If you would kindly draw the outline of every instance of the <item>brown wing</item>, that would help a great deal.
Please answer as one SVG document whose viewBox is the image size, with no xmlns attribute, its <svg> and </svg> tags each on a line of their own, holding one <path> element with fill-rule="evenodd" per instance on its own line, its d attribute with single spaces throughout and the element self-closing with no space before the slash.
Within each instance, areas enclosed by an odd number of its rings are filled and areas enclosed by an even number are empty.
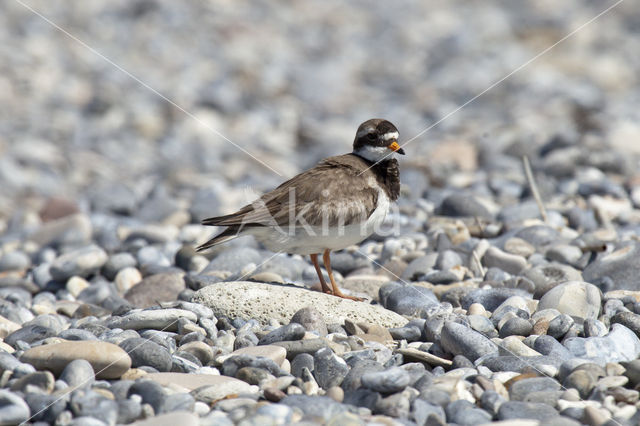
<svg viewBox="0 0 640 426">
<path fill-rule="evenodd" d="M 374 210 L 377 204 L 378 190 L 371 185 L 370 173 L 359 174 L 369 166 L 358 157 L 349 154 L 330 158 L 310 169 L 281 184 L 278 188 L 264 195 L 253 203 L 244 207 L 237 212 L 229 215 L 206 219 L 202 224 L 220 226 L 288 226 L 292 220 L 301 225 L 320 226 L 326 224 L 333 226 L 340 224 L 346 225 L 366 220 Z"/>
</svg>

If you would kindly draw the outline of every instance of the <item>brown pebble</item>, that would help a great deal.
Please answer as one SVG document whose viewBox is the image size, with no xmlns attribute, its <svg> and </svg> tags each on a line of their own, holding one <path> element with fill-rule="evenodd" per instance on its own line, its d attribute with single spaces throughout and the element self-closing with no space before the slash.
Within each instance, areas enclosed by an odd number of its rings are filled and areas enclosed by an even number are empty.
<svg viewBox="0 0 640 426">
<path fill-rule="evenodd" d="M 264 397 L 269 401 L 274 402 L 278 402 L 283 399 L 286 395 L 284 392 L 276 388 L 269 387 L 264 389 Z"/>
<path fill-rule="evenodd" d="M 537 335 L 546 335 L 549 325 L 549 321 L 545 319 L 541 319 L 536 322 L 533 328 L 532 333 L 532 334 Z"/>
<path fill-rule="evenodd" d="M 342 403 L 342 402 L 344 398 L 344 390 L 340 387 L 336 386 L 332 386 L 327 390 L 326 395 L 332 399 L 337 402 Z"/>
</svg>

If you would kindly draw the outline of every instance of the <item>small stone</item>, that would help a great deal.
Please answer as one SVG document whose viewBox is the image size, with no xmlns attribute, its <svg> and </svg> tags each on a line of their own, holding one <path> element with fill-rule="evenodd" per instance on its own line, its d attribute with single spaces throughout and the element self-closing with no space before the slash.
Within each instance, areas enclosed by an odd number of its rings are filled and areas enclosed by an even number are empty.
<svg viewBox="0 0 640 426">
<path fill-rule="evenodd" d="M 66 382 L 70 388 L 83 388 L 85 389 L 91 387 L 94 382 L 95 375 L 91 363 L 83 359 L 77 359 L 70 362 L 64 369 L 60 375 L 60 379 Z"/>
<path fill-rule="evenodd" d="M 428 310 L 431 307 L 437 305 L 439 301 L 431 290 L 423 287 L 409 285 L 405 285 L 393 289 L 386 297 L 383 304 L 386 308 L 399 314 L 416 316 L 419 312 Z"/>
<path fill-rule="evenodd" d="M 184 319 L 195 322 L 198 318 L 196 314 L 188 310 L 171 308 L 161 309 L 137 311 L 133 311 L 121 317 L 113 316 L 107 320 L 106 325 L 113 329 L 118 328 L 126 330 L 135 330 L 150 329 L 170 331 L 178 331 L 178 323 L 180 319 Z"/>
<path fill-rule="evenodd" d="M 588 359 L 602 365 L 611 362 L 629 361 L 637 358 L 640 354 L 640 340 L 632 331 L 620 324 L 613 324 L 609 333 L 603 337 L 591 337 L 587 338 L 573 337 L 564 340 L 564 345 L 571 353 L 575 357 Z"/>
<path fill-rule="evenodd" d="M 473 290 L 466 294 L 462 297 L 461 304 L 463 309 L 468 309 L 471 304 L 475 303 L 479 303 L 488 311 L 493 311 L 503 303 L 504 301 L 513 296 L 521 296 L 527 298 L 531 298 L 530 294 L 523 290 L 512 288 L 493 288 L 489 289 L 479 289 Z"/>
<path fill-rule="evenodd" d="M 278 342 L 274 343 L 275 346 L 279 346 L 285 349 L 289 359 L 292 359 L 298 355 L 303 353 L 312 354 L 323 348 L 327 348 L 327 341 L 321 337 L 316 339 L 306 339 L 295 341 L 282 342 Z"/>
<path fill-rule="evenodd" d="M 35 422 L 42 421 L 52 424 L 65 409 L 67 405 L 67 401 L 55 395 L 51 395 L 31 392 L 25 395 L 24 399 L 28 406 L 32 414 L 28 419 Z"/>
<path fill-rule="evenodd" d="M 72 296 L 77 297 L 79 296 L 81 292 L 90 286 L 89 282 L 83 278 L 76 276 L 69 278 L 66 284 L 66 288 Z"/>
<path fill-rule="evenodd" d="M 542 403 L 533 403 L 517 401 L 506 401 L 500 407 L 497 416 L 499 420 L 522 419 L 530 419 L 539 421 L 545 423 L 558 416 L 557 411 L 552 406 Z"/>
<path fill-rule="evenodd" d="M 258 345 L 269 345 L 275 343 L 275 342 L 299 340 L 303 338 L 306 332 L 305 328 L 301 324 L 294 322 L 280 327 L 270 332 L 265 336 L 259 340 Z"/>
<path fill-rule="evenodd" d="M 183 276 L 177 273 L 160 273 L 146 277 L 132 287 L 124 294 L 124 298 L 134 306 L 144 308 L 155 306 L 161 302 L 175 301 L 177 296 L 186 286 Z"/>
<path fill-rule="evenodd" d="M 265 388 L 263 392 L 264 394 L 265 399 L 272 402 L 278 402 L 283 399 L 286 395 L 284 392 L 278 389 L 274 388 Z"/>
<path fill-rule="evenodd" d="M 31 261 L 28 255 L 20 251 L 12 251 L 3 254 L 0 258 L 0 272 L 15 271 L 24 271 L 30 267 Z"/>
<path fill-rule="evenodd" d="M 7 336 L 3 341 L 7 344 L 15 348 L 18 341 L 22 341 L 28 344 L 54 336 L 58 333 L 54 329 L 36 324 L 31 324 L 22 327 Z"/>
<path fill-rule="evenodd" d="M 327 420 L 348 410 L 347 406 L 336 402 L 330 398 L 321 396 L 293 395 L 289 395 L 279 402 L 290 407 L 300 409 L 306 417 L 315 418 L 319 418 Z"/>
<path fill-rule="evenodd" d="M 510 400 L 515 401 L 525 401 L 527 396 L 535 392 L 554 392 L 560 390 L 561 386 L 558 382 L 551 378 L 547 377 L 538 377 L 534 378 L 526 378 L 516 381 L 510 386 L 509 391 Z"/>
<path fill-rule="evenodd" d="M 574 245 L 557 244 L 554 245 L 545 252 L 545 257 L 551 261 L 567 264 L 571 265 L 576 263 L 583 255 L 582 250 L 578 247 Z"/>
<path fill-rule="evenodd" d="M 624 247 L 604 256 L 600 257 L 586 267 L 583 272 L 583 276 L 586 281 L 599 284 L 606 276 L 613 286 L 604 291 L 625 289 L 632 290 L 637 290 L 637 278 L 640 274 L 640 244 L 636 244 Z"/>
<path fill-rule="evenodd" d="M 262 357 L 270 359 L 280 366 L 284 363 L 288 352 L 283 347 L 275 345 L 263 345 L 259 346 L 246 347 L 236 350 L 230 354 L 218 359 L 218 360 L 223 362 L 230 357 L 237 355 L 249 355 L 253 357 Z"/>
<path fill-rule="evenodd" d="M 574 320 L 570 316 L 565 314 L 562 314 L 557 316 L 549 322 L 547 330 L 547 334 L 559 340 L 566 334 L 574 323 Z"/>
<path fill-rule="evenodd" d="M 49 370 L 58 376 L 68 364 L 77 359 L 83 359 L 89 362 L 100 379 L 114 379 L 118 378 L 131 367 L 131 359 L 126 352 L 114 344 L 97 341 L 84 341 L 80 342 L 67 342 L 38 346 L 25 351 L 20 358 L 21 362 L 29 363 L 38 369 Z"/>
<path fill-rule="evenodd" d="M 267 370 L 259 368 L 253 367 L 243 367 L 238 370 L 235 376 L 236 378 L 252 385 L 257 385 L 261 383 L 259 382 L 270 380 L 276 378 L 267 371 Z"/>
<path fill-rule="evenodd" d="M 169 372 L 172 366 L 172 359 L 170 353 L 163 347 L 147 339 L 134 337 L 125 340 L 118 345 L 127 352 L 131 360 L 131 366 L 135 367 L 150 366 L 161 372 Z"/>
<path fill-rule="evenodd" d="M 478 303 L 473 303 L 468 307 L 467 311 L 467 315 L 471 316 L 472 315 L 486 316 L 487 311 L 486 313 L 485 307 Z"/>
<path fill-rule="evenodd" d="M 401 391 L 409 385 L 410 381 L 409 373 L 403 369 L 398 367 L 394 367 L 384 371 L 366 373 L 361 377 L 361 382 L 363 386 L 377 392 L 386 393 L 393 393 Z"/>
<path fill-rule="evenodd" d="M 490 422 L 491 418 L 490 414 L 483 410 L 475 407 L 468 401 L 463 399 L 462 399 L 451 402 L 447 405 L 445 410 L 448 422 L 458 424 L 472 425 Z"/>
<path fill-rule="evenodd" d="M 338 386 L 341 384 L 349 369 L 345 361 L 341 358 L 335 355 L 331 349 L 327 348 L 324 348 L 317 351 L 314 355 L 314 376 L 317 382 L 323 389 L 327 389 L 333 386 Z"/>
<path fill-rule="evenodd" d="M 530 321 L 522 318 L 517 317 L 513 317 L 508 320 L 504 323 L 500 329 L 500 337 L 503 338 L 514 335 L 521 336 L 527 336 L 533 331 L 533 327 Z"/>
<path fill-rule="evenodd" d="M 128 291 L 135 285 L 142 281 L 142 276 L 138 269 L 134 267 L 130 266 L 119 270 L 116 275 L 114 281 L 119 294 L 124 294 Z"/>
<path fill-rule="evenodd" d="M 618 323 L 623 325 L 633 331 L 636 335 L 636 336 L 640 337 L 640 315 L 630 312 L 619 312 L 611 318 L 611 323 Z"/>
<path fill-rule="evenodd" d="M 498 354 L 498 347 L 492 342 L 481 334 L 468 327 L 448 320 L 444 325 L 442 332 L 441 343 L 444 349 L 455 355 L 460 354 L 464 355 L 472 361 L 474 361 L 478 358 L 493 353 Z"/>
<path fill-rule="evenodd" d="M 204 365 L 210 364 L 208 363 L 212 361 L 214 355 L 213 350 L 210 346 L 205 343 L 201 341 L 193 341 L 188 343 L 180 345 L 180 350 L 191 354 L 198 358 L 200 362 Z"/>
<path fill-rule="evenodd" d="M 136 426 L 173 426 L 177 425 L 184 426 L 199 426 L 200 424 L 199 417 L 195 414 L 185 411 L 174 411 L 176 412 L 167 413 L 154 416 L 145 420 L 137 421 L 133 424 Z M 225 425 L 226 423 L 221 422 L 220 425 Z"/>
<path fill-rule="evenodd" d="M 535 247 L 524 240 L 516 237 L 513 237 L 506 240 L 504 244 L 504 251 L 510 254 L 521 256 L 526 258 L 535 253 Z"/>
<path fill-rule="evenodd" d="M 575 281 L 571 281 L 558 285 L 549 291 L 541 298 L 538 306 L 538 310 L 553 308 L 565 314 L 581 320 L 590 319 L 596 319 L 600 308 L 600 292 L 598 288 L 592 284 L 585 282 Z"/>
<path fill-rule="evenodd" d="M 118 413 L 118 404 L 114 401 L 103 396 L 96 392 L 90 390 L 88 391 L 77 391 L 72 394 L 70 403 L 70 407 L 75 416 L 80 417 L 84 416 L 96 419 L 108 424 L 115 424 Z"/>
<path fill-rule="evenodd" d="M 211 376 L 216 378 L 216 384 L 210 385 L 206 385 L 199 387 L 192 391 L 192 394 L 196 400 L 209 404 L 211 404 L 226 397 L 233 395 L 244 394 L 256 395 L 260 389 L 257 386 L 251 385 L 240 380 L 234 378 L 222 376 Z"/>
<path fill-rule="evenodd" d="M 527 267 L 527 260 L 522 256 L 506 253 L 495 247 L 490 247 L 483 256 L 482 260 L 485 267 L 495 267 L 511 274 L 517 275 Z"/>
<path fill-rule="evenodd" d="M 569 281 L 582 281 L 582 275 L 579 271 L 572 267 L 567 265 L 556 263 L 551 263 L 532 267 L 524 272 L 524 276 L 529 279 L 534 283 L 535 287 L 534 297 L 539 300 L 545 293 L 561 283 Z"/>
<path fill-rule="evenodd" d="M 420 340 L 421 336 L 422 336 L 422 332 L 420 328 L 416 326 L 404 326 L 406 327 L 392 328 L 388 330 L 394 340 L 405 340 L 408 342 L 412 342 Z"/>
<path fill-rule="evenodd" d="M 92 236 L 92 227 L 90 219 L 86 215 L 80 214 L 75 214 L 47 222 L 29 236 L 29 240 L 34 242 L 42 247 L 46 247 L 77 246 L 89 243 Z"/>
<path fill-rule="evenodd" d="M 335 401 L 340 403 L 343 402 L 344 398 L 344 391 L 341 387 L 335 386 L 328 388 L 326 395 Z"/>
<path fill-rule="evenodd" d="M 54 383 L 55 379 L 52 373 L 48 371 L 43 371 L 41 372 L 34 372 L 21 377 L 14 382 L 11 386 L 11 391 L 21 391 L 25 393 L 36 389 L 41 392 L 46 393 L 51 393 L 54 387 Z"/>
<path fill-rule="evenodd" d="M 83 248 L 77 249 L 66 253 L 55 259 L 51 266 L 50 272 L 54 280 L 65 281 L 73 276 L 87 277 L 97 272 L 106 262 L 108 258 L 106 252 L 101 248 L 97 246 L 88 246 Z"/>
<path fill-rule="evenodd" d="M 30 408 L 25 401 L 16 394 L 6 389 L 0 389 L 0 422 L 4 425 L 14 425 L 21 424 L 29 419 L 30 415 Z"/>
<path fill-rule="evenodd" d="M 297 323 L 302 325 L 306 331 L 313 332 L 322 337 L 326 336 L 328 333 L 326 323 L 325 323 L 321 313 L 315 308 L 311 306 L 303 308 L 296 312 L 291 319 L 291 323 Z M 296 339 L 286 339 L 289 340 L 298 340 Z"/>
<path fill-rule="evenodd" d="M 450 195 L 443 200 L 437 211 L 441 216 L 460 217 L 474 217 L 486 219 L 493 219 L 493 215 L 488 210 L 475 196 L 456 192 Z"/>
<path fill-rule="evenodd" d="M 386 416 L 403 418 L 408 417 L 410 408 L 410 401 L 408 396 L 403 392 L 399 392 L 378 400 L 375 406 L 375 411 Z"/>
</svg>

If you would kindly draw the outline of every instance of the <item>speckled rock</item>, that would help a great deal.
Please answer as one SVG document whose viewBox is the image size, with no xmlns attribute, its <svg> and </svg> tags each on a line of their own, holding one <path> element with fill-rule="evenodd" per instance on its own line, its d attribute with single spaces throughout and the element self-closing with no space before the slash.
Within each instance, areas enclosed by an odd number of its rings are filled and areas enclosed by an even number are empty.
<svg viewBox="0 0 640 426">
<path fill-rule="evenodd" d="M 210 307 L 216 316 L 254 318 L 266 324 L 273 318 L 283 323 L 288 323 L 291 317 L 303 306 L 313 306 L 323 315 L 325 323 L 343 323 L 346 318 L 356 322 L 366 322 L 380 325 L 384 327 L 400 327 L 408 322 L 405 318 L 382 307 L 340 298 L 294 286 L 284 286 L 250 282 L 225 282 L 208 286 L 196 292 L 192 300 Z M 268 303 L 269 299 L 274 303 Z"/>
</svg>

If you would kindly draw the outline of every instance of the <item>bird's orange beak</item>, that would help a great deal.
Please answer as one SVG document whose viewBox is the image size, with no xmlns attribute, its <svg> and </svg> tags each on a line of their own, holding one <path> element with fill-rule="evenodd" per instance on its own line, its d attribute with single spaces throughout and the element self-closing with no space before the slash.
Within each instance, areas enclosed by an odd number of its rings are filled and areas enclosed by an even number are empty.
<svg viewBox="0 0 640 426">
<path fill-rule="evenodd" d="M 398 143 L 397 141 L 393 141 L 390 145 L 387 146 L 387 148 L 399 154 L 404 155 L 405 155 L 405 152 Z"/>
</svg>

